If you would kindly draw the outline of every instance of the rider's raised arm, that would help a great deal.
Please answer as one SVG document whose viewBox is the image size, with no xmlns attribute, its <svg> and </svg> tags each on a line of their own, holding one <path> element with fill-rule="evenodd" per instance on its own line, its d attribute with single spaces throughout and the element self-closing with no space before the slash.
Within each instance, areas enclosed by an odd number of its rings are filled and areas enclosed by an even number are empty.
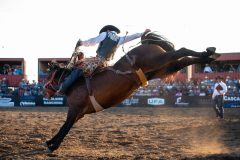
<svg viewBox="0 0 240 160">
<path fill-rule="evenodd" d="M 102 33 L 97 36 L 98 37 L 91 38 L 87 40 L 82 41 L 81 39 L 81 46 L 86 46 L 84 47 L 93 46 L 99 43 L 104 40 L 107 34 L 106 32 L 102 32 Z"/>
<path fill-rule="evenodd" d="M 127 36 L 120 37 L 120 39 L 118 45 L 118 46 L 133 40 L 139 38 L 143 35 L 144 32 L 140 33 L 137 33 Z"/>
</svg>

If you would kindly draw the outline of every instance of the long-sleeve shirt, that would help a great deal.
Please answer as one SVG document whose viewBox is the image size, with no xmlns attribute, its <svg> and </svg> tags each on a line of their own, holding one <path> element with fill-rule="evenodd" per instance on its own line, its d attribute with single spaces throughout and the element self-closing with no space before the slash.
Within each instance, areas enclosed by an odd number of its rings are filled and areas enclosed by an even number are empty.
<svg viewBox="0 0 240 160">
<path fill-rule="evenodd" d="M 107 32 L 102 32 L 102 33 L 98 35 L 98 36 L 87 40 L 81 41 L 81 45 L 86 47 L 91 46 L 93 46 L 99 43 L 105 39 L 107 35 Z M 144 31 L 143 33 L 137 33 L 127 36 L 120 37 L 120 39 L 117 46 L 118 47 L 123 44 L 133 40 L 139 38 L 143 35 Z"/>
<path fill-rule="evenodd" d="M 215 96 L 220 95 L 225 95 L 227 91 L 227 87 L 225 83 L 221 81 L 222 82 L 216 83 L 215 82 L 214 89 L 212 96 L 213 100 L 215 97 Z M 224 89 L 219 91 L 216 89 L 218 85 L 219 85 Z"/>
<path fill-rule="evenodd" d="M 98 37 L 91 38 L 87 40 L 83 40 L 83 42 L 81 39 L 81 45 L 86 47 L 90 46 L 94 46 L 94 45 L 98 44 L 106 38 L 107 34 L 107 32 L 102 32 L 102 33 L 97 36 Z M 140 33 L 137 33 L 127 36 L 120 37 L 120 39 L 117 45 L 117 47 L 118 47 L 123 44 L 133 40 L 141 37 L 144 33 L 144 32 Z M 76 58 L 78 55 L 74 53 L 72 56 L 72 57 L 68 65 L 67 64 L 67 68 L 69 68 L 69 69 L 73 67 L 76 61 Z"/>
</svg>

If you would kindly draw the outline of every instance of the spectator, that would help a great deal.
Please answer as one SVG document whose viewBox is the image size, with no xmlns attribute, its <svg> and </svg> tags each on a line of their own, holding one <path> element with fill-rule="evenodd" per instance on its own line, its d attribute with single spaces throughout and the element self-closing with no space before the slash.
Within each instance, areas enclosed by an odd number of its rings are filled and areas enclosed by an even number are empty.
<svg viewBox="0 0 240 160">
<path fill-rule="evenodd" d="M 182 91 L 180 90 L 179 92 L 178 90 L 175 96 L 180 97 L 182 96 Z"/>
<path fill-rule="evenodd" d="M 0 86 L 1 84 L 1 92 L 4 94 L 8 94 L 8 80 L 4 77 L 2 80 Z"/>
<path fill-rule="evenodd" d="M 238 84 L 237 82 L 236 87 L 239 94 L 240 92 L 240 80 L 238 80 Z"/>
<path fill-rule="evenodd" d="M 214 109 L 216 113 L 216 117 L 220 117 L 222 120 L 224 117 L 223 100 L 223 96 L 225 95 L 227 91 L 227 87 L 225 83 L 221 80 L 223 80 L 223 78 L 219 76 L 217 77 L 216 78 L 216 82 L 214 86 L 214 91 L 212 95 L 212 99 L 214 100 Z"/>
<path fill-rule="evenodd" d="M 9 73 L 11 68 L 9 64 L 4 64 L 3 67 L 3 74 L 6 75 Z"/>
<path fill-rule="evenodd" d="M 19 96 L 23 96 L 25 91 L 27 90 L 27 86 L 26 81 L 27 80 L 23 79 L 22 80 L 19 84 Z"/>
<path fill-rule="evenodd" d="M 8 72 L 8 75 L 13 75 L 14 70 L 13 66 L 12 68 L 11 66 Z"/>
<path fill-rule="evenodd" d="M 38 94 L 38 85 L 35 80 L 33 80 L 31 86 L 31 93 L 33 96 L 37 96 Z"/>
<path fill-rule="evenodd" d="M 15 69 L 14 67 L 13 75 L 22 75 L 22 71 L 20 67 L 18 65 Z"/>
<path fill-rule="evenodd" d="M 206 64 L 203 71 L 205 73 L 212 73 L 213 72 L 211 68 L 208 64 Z"/>
<path fill-rule="evenodd" d="M 240 64 L 239 64 L 236 70 L 238 72 L 240 72 Z"/>
<path fill-rule="evenodd" d="M 233 67 L 234 66 L 230 64 L 229 67 L 229 72 L 235 72 L 237 70 Z"/>
</svg>

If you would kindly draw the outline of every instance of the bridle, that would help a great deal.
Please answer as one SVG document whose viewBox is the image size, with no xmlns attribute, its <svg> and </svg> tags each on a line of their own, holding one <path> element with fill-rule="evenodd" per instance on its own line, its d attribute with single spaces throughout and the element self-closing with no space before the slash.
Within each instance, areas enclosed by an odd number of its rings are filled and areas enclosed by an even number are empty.
<svg viewBox="0 0 240 160">
<path fill-rule="evenodd" d="M 64 77 L 65 70 L 62 72 L 60 77 L 57 81 L 54 79 L 56 75 L 57 71 L 58 70 L 54 71 L 50 79 L 44 86 L 44 90 L 49 93 L 51 94 L 55 94 L 55 91 L 56 93 L 58 89 L 59 88 L 55 87 L 60 85 L 62 80 Z"/>
</svg>

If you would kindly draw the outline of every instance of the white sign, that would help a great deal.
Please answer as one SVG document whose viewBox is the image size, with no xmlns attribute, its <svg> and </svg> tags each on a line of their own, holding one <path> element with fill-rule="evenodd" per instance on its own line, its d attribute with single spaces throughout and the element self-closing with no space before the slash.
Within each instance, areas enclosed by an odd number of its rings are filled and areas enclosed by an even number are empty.
<svg viewBox="0 0 240 160">
<path fill-rule="evenodd" d="M 23 106 L 21 107 L 26 106 L 36 106 L 36 103 L 33 101 L 22 101 L 20 102 L 20 106 Z"/>
<path fill-rule="evenodd" d="M 240 96 L 224 96 L 224 101 L 240 101 Z"/>
<path fill-rule="evenodd" d="M 12 99 L 10 98 L 1 98 L 0 96 L 0 106 L 7 107 L 13 107 L 14 106 L 14 102 L 11 102 Z"/>
<path fill-rule="evenodd" d="M 165 99 L 159 98 L 149 98 L 148 100 L 148 104 L 151 105 L 164 105 L 165 103 Z"/>
<path fill-rule="evenodd" d="M 122 103 L 123 105 L 127 105 L 138 104 L 139 103 L 139 99 L 137 98 L 131 98 L 129 99 L 125 99 Z"/>
</svg>

